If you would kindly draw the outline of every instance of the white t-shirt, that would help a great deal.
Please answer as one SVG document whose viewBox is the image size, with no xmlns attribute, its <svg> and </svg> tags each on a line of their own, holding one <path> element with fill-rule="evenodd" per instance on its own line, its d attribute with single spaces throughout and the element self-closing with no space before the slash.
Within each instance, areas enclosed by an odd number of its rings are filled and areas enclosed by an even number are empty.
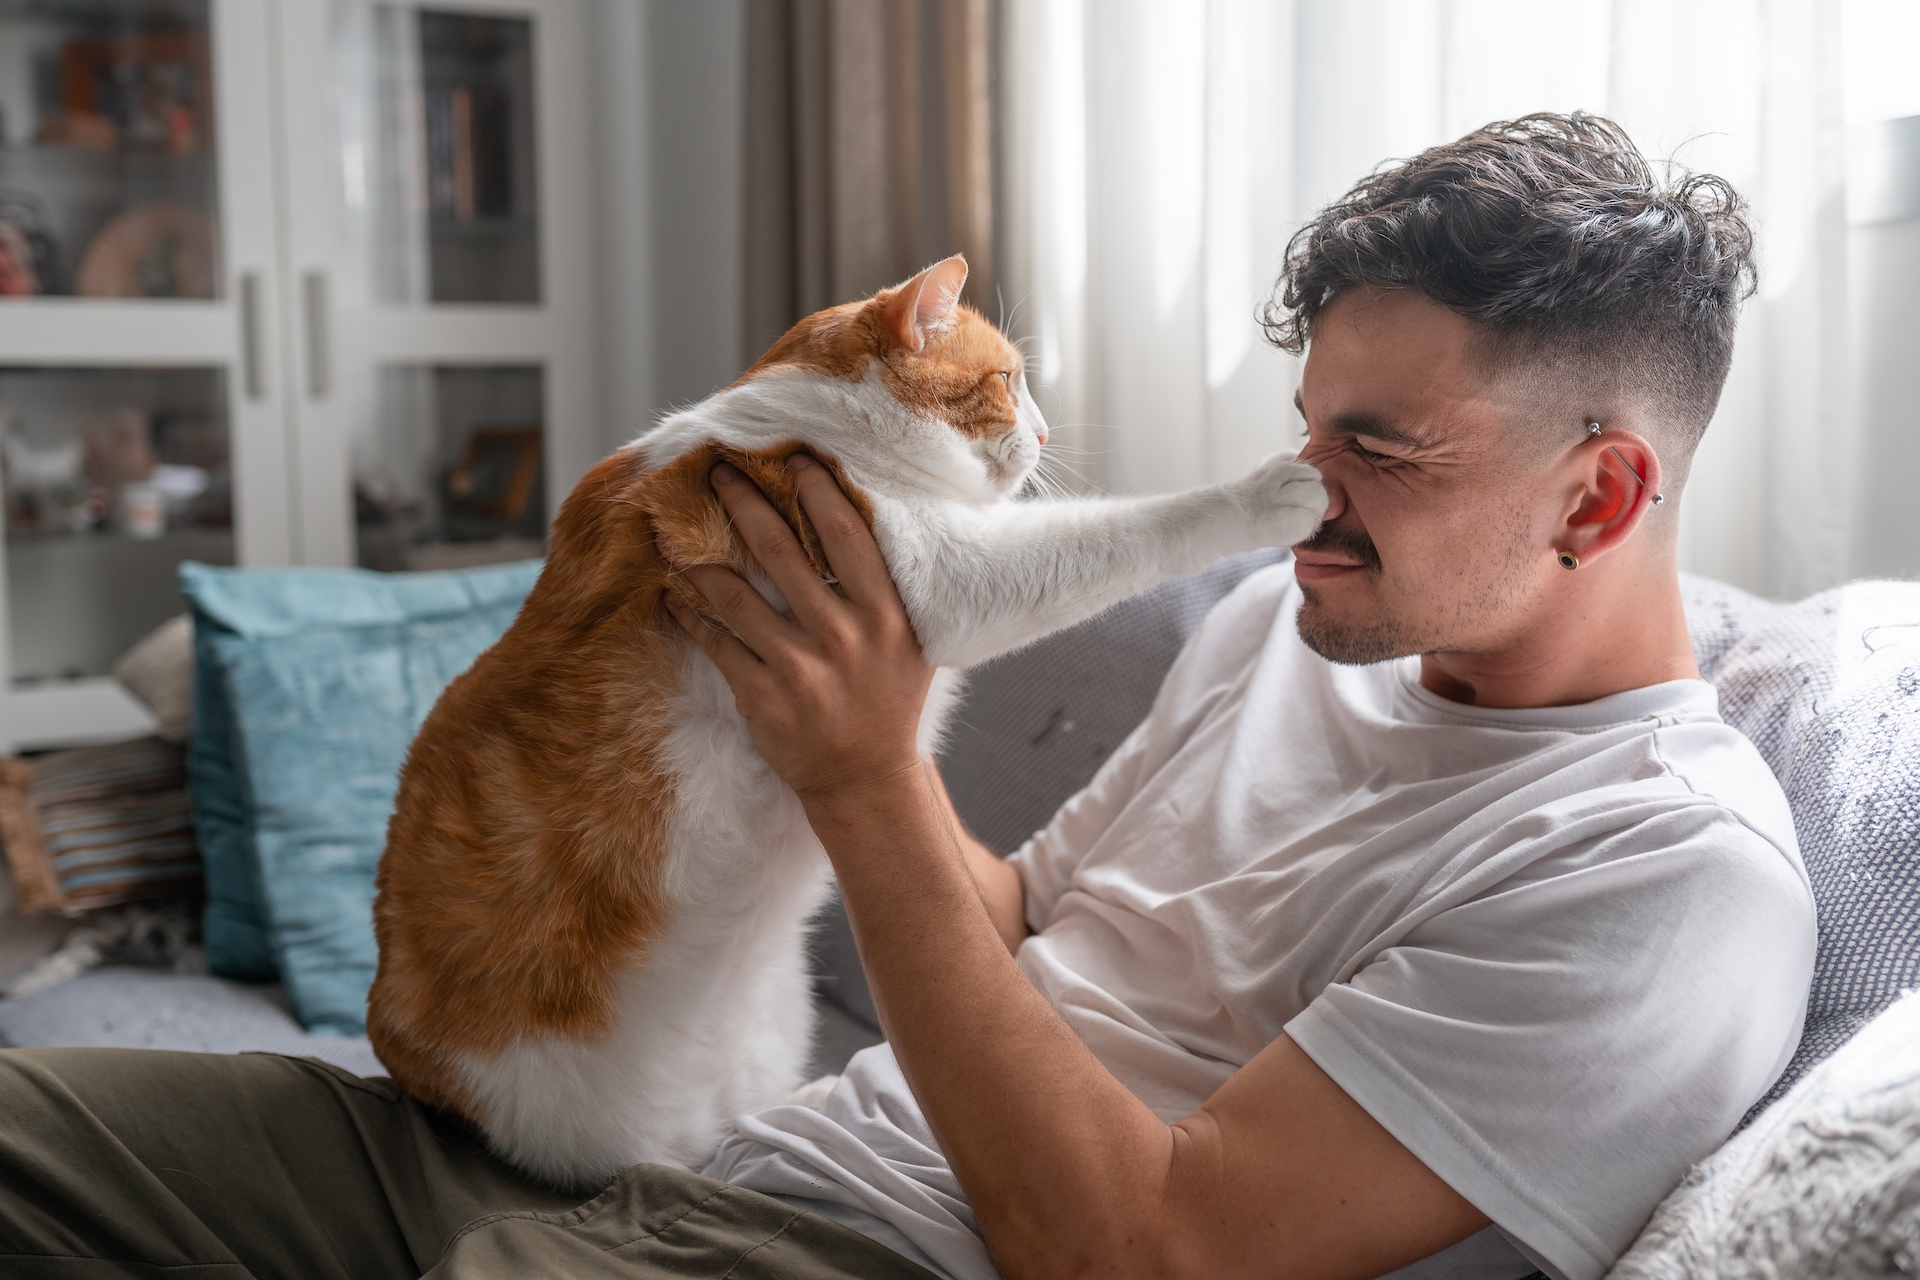
<svg viewBox="0 0 1920 1280">
<path fill-rule="evenodd" d="M 1783 1069 L 1799 1037 L 1815 952 L 1814 908 L 1783 793 L 1750 742 L 1720 721 L 1711 685 L 1677 680 L 1566 708 L 1495 710 L 1450 703 L 1418 685 L 1418 658 L 1364 667 L 1337 667 L 1307 650 L 1294 627 L 1299 598 L 1289 565 L 1254 575 L 1218 607 L 1172 668 L 1149 714 L 1080 794 L 1011 859 L 1024 880 L 1030 936 L 1017 954 L 1021 968 L 1107 1068 L 1166 1121 L 1184 1118 L 1283 1030 L 1406 1147 L 1497 1225 L 1396 1275 L 1507 1278 L 1541 1267 L 1564 1280 L 1591 1280 L 1605 1272 L 1687 1167 L 1717 1147 Z M 779 1106 L 742 1117 L 705 1172 L 825 1211 L 958 1280 L 996 1277 L 966 1201 L 886 1045 L 858 1054 L 821 1110 Z"/>
</svg>

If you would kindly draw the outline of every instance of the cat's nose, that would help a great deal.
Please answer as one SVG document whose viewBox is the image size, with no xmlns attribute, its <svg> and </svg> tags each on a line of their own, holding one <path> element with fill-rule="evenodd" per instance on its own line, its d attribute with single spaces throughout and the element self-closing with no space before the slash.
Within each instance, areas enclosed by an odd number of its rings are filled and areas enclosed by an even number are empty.
<svg viewBox="0 0 1920 1280">
<path fill-rule="evenodd" d="M 1043 421 L 1035 426 L 1034 433 L 1037 441 L 1039 445 L 1044 446 L 1047 442 L 1049 434 L 1048 430 Z"/>
</svg>

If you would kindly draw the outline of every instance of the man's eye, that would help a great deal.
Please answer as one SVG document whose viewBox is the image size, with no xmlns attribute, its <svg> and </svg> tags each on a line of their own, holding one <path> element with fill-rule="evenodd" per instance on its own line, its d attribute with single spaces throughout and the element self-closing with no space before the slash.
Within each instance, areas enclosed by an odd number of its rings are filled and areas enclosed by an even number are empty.
<svg viewBox="0 0 1920 1280">
<path fill-rule="evenodd" d="M 1369 449 L 1356 440 L 1351 443 L 1354 451 L 1365 460 L 1371 463 L 1398 461 L 1391 456 Z"/>
</svg>

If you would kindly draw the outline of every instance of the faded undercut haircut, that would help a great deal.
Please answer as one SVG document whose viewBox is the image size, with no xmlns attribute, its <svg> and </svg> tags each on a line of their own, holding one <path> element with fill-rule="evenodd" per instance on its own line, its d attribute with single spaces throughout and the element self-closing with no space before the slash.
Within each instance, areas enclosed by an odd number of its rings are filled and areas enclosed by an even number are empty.
<svg viewBox="0 0 1920 1280">
<path fill-rule="evenodd" d="M 1305 349 L 1315 319 L 1336 296 L 1353 287 L 1410 288 L 1484 327 L 1482 352 L 1495 367 L 1531 366 L 1550 377 L 1557 371 L 1645 400 L 1688 455 L 1712 417 L 1729 367 L 1738 311 L 1757 283 L 1744 198 L 1723 178 L 1673 169 L 1662 179 L 1617 123 L 1578 111 L 1570 116 L 1544 113 L 1494 124 L 1375 171 L 1292 236 L 1278 285 L 1261 318 L 1270 341 L 1297 354 Z"/>
</svg>

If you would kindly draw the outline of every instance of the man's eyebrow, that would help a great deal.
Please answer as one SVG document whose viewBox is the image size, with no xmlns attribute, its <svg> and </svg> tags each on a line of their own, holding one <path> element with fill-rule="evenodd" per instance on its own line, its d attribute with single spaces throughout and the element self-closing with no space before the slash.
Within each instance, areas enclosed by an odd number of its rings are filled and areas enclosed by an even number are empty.
<svg viewBox="0 0 1920 1280">
<path fill-rule="evenodd" d="M 1329 428 L 1337 432 L 1417 448 L 1426 443 L 1415 434 L 1364 411 L 1354 411 L 1335 416 Z M 1296 410 L 1305 418 L 1304 404 L 1300 391 L 1296 390 L 1293 399 Z"/>
</svg>

